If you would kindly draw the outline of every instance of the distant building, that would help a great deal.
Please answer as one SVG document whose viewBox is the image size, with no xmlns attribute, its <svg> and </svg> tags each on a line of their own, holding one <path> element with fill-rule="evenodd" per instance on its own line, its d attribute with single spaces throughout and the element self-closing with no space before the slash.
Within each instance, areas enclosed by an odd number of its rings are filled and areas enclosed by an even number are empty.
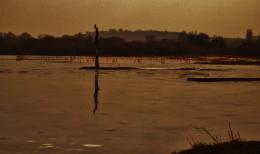
<svg viewBox="0 0 260 154">
<path fill-rule="evenodd" d="M 253 40 L 253 33 L 251 29 L 248 29 L 246 33 L 246 41 L 248 42 L 252 42 Z"/>
</svg>

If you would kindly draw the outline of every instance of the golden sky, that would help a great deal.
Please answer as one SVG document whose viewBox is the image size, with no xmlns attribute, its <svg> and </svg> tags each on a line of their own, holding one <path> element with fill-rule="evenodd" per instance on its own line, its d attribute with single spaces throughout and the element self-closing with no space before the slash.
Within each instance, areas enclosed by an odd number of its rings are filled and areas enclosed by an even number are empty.
<svg viewBox="0 0 260 154">
<path fill-rule="evenodd" d="M 98 24 L 100 28 L 105 30 L 111 28 L 120 28 L 133 30 L 142 29 L 148 29 L 174 31 L 183 31 L 181 30 L 192 31 L 205 32 L 211 35 L 221 35 L 231 37 L 244 37 L 247 28 L 252 28 L 255 34 L 260 34 L 260 0 L 0 0 L 0 31 L 4 32 L 11 31 L 15 33 L 20 33 L 26 31 L 36 35 L 44 33 L 57 35 L 66 34 L 71 34 L 79 32 L 92 31 L 94 23 Z"/>
</svg>

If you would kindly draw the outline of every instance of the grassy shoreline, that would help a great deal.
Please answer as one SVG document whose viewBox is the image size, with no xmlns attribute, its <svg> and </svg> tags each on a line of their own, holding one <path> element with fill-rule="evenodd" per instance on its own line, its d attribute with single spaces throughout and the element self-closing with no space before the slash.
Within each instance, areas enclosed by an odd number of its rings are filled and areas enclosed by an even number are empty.
<svg viewBox="0 0 260 154">
<path fill-rule="evenodd" d="M 260 152 L 260 141 L 231 141 L 229 142 L 225 142 L 211 145 L 209 144 L 200 144 L 194 145 L 191 149 L 178 152 L 172 152 L 172 154 L 259 154 Z"/>
</svg>

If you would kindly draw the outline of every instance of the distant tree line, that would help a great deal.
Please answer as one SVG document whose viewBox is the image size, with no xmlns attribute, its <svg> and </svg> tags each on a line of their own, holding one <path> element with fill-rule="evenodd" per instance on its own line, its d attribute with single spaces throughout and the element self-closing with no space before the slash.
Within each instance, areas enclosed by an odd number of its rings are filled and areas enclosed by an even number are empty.
<svg viewBox="0 0 260 154">
<path fill-rule="evenodd" d="M 101 38 L 100 43 L 101 51 L 100 55 L 105 56 L 202 56 L 206 55 L 219 56 L 260 56 L 260 38 L 250 41 L 244 40 L 239 45 L 233 46 L 227 45 L 224 38 L 215 36 L 211 37 L 204 33 L 191 33 L 181 32 L 176 39 L 156 39 L 156 36 L 152 35 L 147 35 L 145 41 L 127 41 L 118 37 Z M 17 55 L 17 54 L 30 55 L 86 55 L 90 56 L 95 54 L 94 40 L 91 35 L 79 33 L 74 35 L 64 35 L 59 37 L 55 37 L 50 35 L 40 35 L 36 38 L 25 32 L 19 35 L 9 32 L 7 33 L 0 33 L 0 54 Z"/>
</svg>

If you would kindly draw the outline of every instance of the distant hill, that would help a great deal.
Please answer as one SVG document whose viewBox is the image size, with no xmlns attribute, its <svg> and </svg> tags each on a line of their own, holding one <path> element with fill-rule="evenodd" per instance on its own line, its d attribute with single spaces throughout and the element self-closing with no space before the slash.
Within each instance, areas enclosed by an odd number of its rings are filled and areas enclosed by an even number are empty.
<svg viewBox="0 0 260 154">
<path fill-rule="evenodd" d="M 177 40 L 180 33 L 181 32 L 171 32 L 165 31 L 147 30 L 141 30 L 133 31 L 118 29 L 120 30 L 112 29 L 111 29 L 107 31 L 100 31 L 100 36 L 105 37 L 103 38 L 116 37 L 122 38 L 127 41 L 144 41 L 152 37 L 156 40 L 166 39 L 173 40 Z M 93 37 L 95 36 L 94 32 L 90 32 L 87 34 Z"/>
<path fill-rule="evenodd" d="M 260 39 L 260 35 L 257 35 L 256 37 L 255 35 L 253 39 L 255 40 Z"/>
<path fill-rule="evenodd" d="M 121 38 L 127 41 L 145 41 L 150 38 L 152 38 L 156 40 L 163 40 L 161 39 L 173 40 L 177 41 L 181 33 L 182 32 L 171 32 L 165 31 L 147 30 L 141 30 L 133 31 L 118 29 L 120 30 L 113 29 L 109 29 L 111 30 L 104 31 L 100 31 L 100 36 L 104 38 L 108 38 L 115 37 Z M 227 45 L 233 46 L 237 46 L 243 42 L 244 40 L 244 38 L 224 38 L 224 41 L 225 39 Z M 96 33 L 92 32 L 88 32 L 87 35 L 90 36 L 94 37 Z M 260 36 L 256 36 L 256 38 L 259 38 Z"/>
<path fill-rule="evenodd" d="M 246 39 L 240 38 L 224 38 L 225 41 L 227 46 L 236 47 L 242 44 L 245 40 Z"/>
</svg>

